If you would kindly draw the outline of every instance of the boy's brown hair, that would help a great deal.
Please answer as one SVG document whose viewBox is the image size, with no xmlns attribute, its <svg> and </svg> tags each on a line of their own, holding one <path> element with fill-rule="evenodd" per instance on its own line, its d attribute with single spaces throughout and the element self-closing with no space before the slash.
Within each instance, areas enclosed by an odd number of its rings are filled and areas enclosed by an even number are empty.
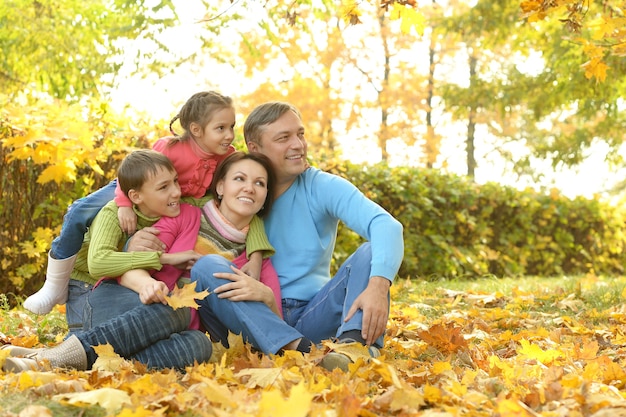
<svg viewBox="0 0 626 417">
<path fill-rule="evenodd" d="M 137 150 L 127 155 L 120 165 L 117 175 L 119 186 L 127 197 L 130 190 L 139 190 L 149 178 L 157 174 L 160 169 L 165 169 L 172 173 L 176 171 L 170 159 L 164 155 L 154 150 Z"/>
</svg>

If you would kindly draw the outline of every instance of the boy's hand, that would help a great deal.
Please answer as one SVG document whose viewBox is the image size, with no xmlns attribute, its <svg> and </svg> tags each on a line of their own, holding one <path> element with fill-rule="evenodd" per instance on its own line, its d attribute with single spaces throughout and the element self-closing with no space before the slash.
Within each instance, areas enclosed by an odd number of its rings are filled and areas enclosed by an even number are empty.
<svg viewBox="0 0 626 417">
<path fill-rule="evenodd" d="M 167 304 L 167 301 L 165 297 L 169 291 L 167 286 L 163 281 L 154 280 L 141 288 L 139 292 L 140 301 L 144 304 L 148 304 L 157 303 Z"/>
<path fill-rule="evenodd" d="M 128 235 L 135 233 L 137 225 L 137 216 L 131 207 L 118 207 L 118 218 L 121 229 Z"/>
<path fill-rule="evenodd" d="M 253 278 L 260 281 L 260 275 L 262 267 L 262 252 L 255 252 L 250 254 L 248 262 L 241 267 L 241 271 Z"/>
</svg>

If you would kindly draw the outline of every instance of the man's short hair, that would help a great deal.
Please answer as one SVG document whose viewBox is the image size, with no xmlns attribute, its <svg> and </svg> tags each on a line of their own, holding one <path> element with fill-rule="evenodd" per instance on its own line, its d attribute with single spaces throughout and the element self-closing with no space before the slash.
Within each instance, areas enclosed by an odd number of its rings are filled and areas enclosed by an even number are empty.
<svg viewBox="0 0 626 417">
<path fill-rule="evenodd" d="M 251 112 L 244 123 L 243 132 L 246 143 L 254 142 L 255 143 L 260 144 L 261 135 L 264 131 L 264 127 L 276 121 L 284 114 L 288 111 L 293 111 L 300 119 L 301 117 L 300 113 L 296 107 L 289 103 L 275 101 L 265 103 L 258 106 Z"/>
<path fill-rule="evenodd" d="M 131 189 L 140 190 L 144 183 L 157 174 L 160 170 L 165 169 L 172 173 L 176 171 L 170 159 L 164 155 L 154 150 L 136 150 L 126 156 L 122 162 L 118 170 L 118 182 L 121 189 L 126 196 Z"/>
</svg>

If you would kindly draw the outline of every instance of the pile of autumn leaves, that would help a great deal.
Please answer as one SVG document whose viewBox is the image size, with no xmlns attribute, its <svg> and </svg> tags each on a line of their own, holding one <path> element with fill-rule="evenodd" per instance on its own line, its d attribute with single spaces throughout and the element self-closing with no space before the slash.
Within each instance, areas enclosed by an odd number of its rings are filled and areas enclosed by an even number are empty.
<svg viewBox="0 0 626 417">
<path fill-rule="evenodd" d="M 602 312 L 586 308 L 584 301 L 572 294 L 537 294 L 514 291 L 510 294 L 452 291 L 441 287 L 436 294 L 420 293 L 413 284 L 401 282 L 394 286 L 393 303 L 384 355 L 380 359 L 368 360 L 363 350 L 355 346 L 326 345 L 308 355 L 287 353 L 282 356 L 267 356 L 254 353 L 232 334 L 230 350 L 216 349 L 213 361 L 189 368 L 185 374 L 172 371 L 148 372 L 140 364 L 123 361 L 107 346 L 98 347 L 100 356 L 95 370 L 87 372 L 68 371 L 26 372 L 18 374 L 0 374 L 0 397 L 19 394 L 28 398 L 30 405 L 17 410 L 0 401 L 0 415 L 48 415 L 51 403 L 67 407 L 103 407 L 110 416 L 230 416 L 302 417 L 437 416 L 603 416 L 626 415 L 626 338 L 625 334 L 626 310 L 621 304 Z M 0 329 L 7 315 L 20 315 L 23 323 L 17 334 L 0 335 L 1 341 L 28 344 L 37 343 L 32 334 L 37 319 L 20 310 L 11 310 L 0 316 Z M 348 373 L 325 370 L 315 364 L 329 348 L 345 351 L 355 362 Z M 543 313 L 532 307 L 547 300 L 561 313 Z"/>
</svg>

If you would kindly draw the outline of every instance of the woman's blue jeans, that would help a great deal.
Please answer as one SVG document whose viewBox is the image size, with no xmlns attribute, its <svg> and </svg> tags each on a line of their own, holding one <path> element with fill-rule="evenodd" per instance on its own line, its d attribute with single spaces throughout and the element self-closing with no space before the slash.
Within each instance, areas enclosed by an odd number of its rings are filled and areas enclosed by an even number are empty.
<svg viewBox="0 0 626 417">
<path fill-rule="evenodd" d="M 95 217 L 104 205 L 115 198 L 115 191 L 117 184 L 117 179 L 115 179 L 100 189 L 88 195 L 73 202 L 68 209 L 64 217 L 60 235 L 55 238 L 51 245 L 50 255 L 55 259 L 65 259 L 77 254 L 82 245 L 84 236 Z"/>
<path fill-rule="evenodd" d="M 284 320 L 280 319 L 264 303 L 243 301 L 236 302 L 218 298 L 213 292 L 200 302 L 199 313 L 203 324 L 214 340 L 227 344 L 228 331 L 239 334 L 256 348 L 266 353 L 276 353 L 290 342 L 304 336 L 316 343 L 326 339 L 337 337 L 350 330 L 360 330 L 362 326 L 362 312 L 358 311 L 347 323 L 343 321 L 355 300 L 368 285 L 370 275 L 371 249 L 369 243 L 364 243 L 343 264 L 332 279 L 309 301 L 287 299 L 283 299 L 283 308 Z M 197 282 L 196 291 L 211 290 L 229 281 L 216 278 L 212 275 L 217 272 L 232 272 L 228 267 L 232 264 L 224 258 L 216 255 L 207 255 L 196 262 L 191 271 L 191 280 Z M 384 341 L 382 335 L 374 344 L 381 348 Z"/>
<path fill-rule="evenodd" d="M 97 357 L 92 347 L 102 344 L 110 344 L 116 353 L 125 358 L 139 361 L 152 369 L 174 368 L 182 370 L 196 362 L 200 363 L 209 361 L 212 351 L 212 343 L 203 331 L 195 330 L 188 330 L 190 319 L 190 308 L 183 308 L 175 310 L 168 306 L 158 303 L 145 305 L 141 302 L 137 293 L 112 281 L 103 281 L 89 294 L 85 308 L 85 330 L 74 333 L 86 349 L 89 367 L 93 365 Z"/>
</svg>

